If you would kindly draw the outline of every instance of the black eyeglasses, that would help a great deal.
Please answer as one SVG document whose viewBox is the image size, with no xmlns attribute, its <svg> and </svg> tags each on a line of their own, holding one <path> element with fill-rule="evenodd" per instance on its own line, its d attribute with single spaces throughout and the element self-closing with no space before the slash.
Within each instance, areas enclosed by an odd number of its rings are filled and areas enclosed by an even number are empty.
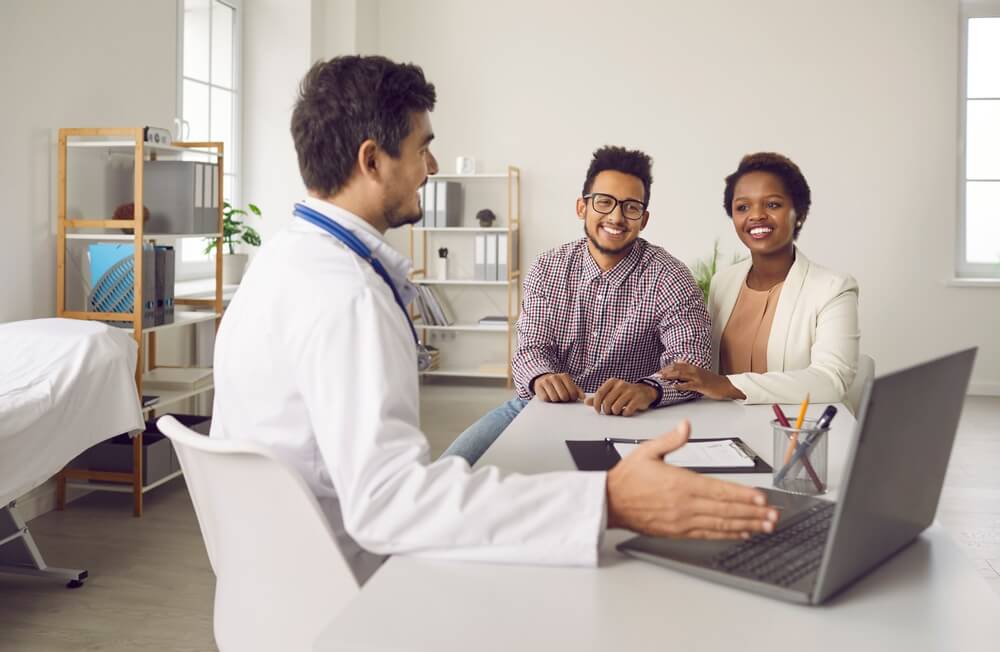
<svg viewBox="0 0 1000 652">
<path fill-rule="evenodd" d="M 621 200 L 611 195 L 603 193 L 590 193 L 583 196 L 584 200 L 590 200 L 593 207 L 597 212 L 605 215 L 612 213 L 619 204 L 621 205 L 621 211 L 623 216 L 630 220 L 637 220 L 641 219 L 646 209 L 646 205 L 640 201 L 631 199 Z"/>
</svg>

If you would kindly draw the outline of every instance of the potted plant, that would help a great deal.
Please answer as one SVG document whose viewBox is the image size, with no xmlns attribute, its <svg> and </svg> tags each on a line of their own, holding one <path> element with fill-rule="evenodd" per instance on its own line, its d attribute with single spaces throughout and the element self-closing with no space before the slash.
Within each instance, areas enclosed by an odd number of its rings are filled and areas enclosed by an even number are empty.
<svg viewBox="0 0 1000 652">
<path fill-rule="evenodd" d="M 223 205 L 223 254 L 223 284 L 237 284 L 241 281 L 249 256 L 245 253 L 236 253 L 235 245 L 239 243 L 255 247 L 261 245 L 261 236 L 256 230 L 244 222 L 243 218 L 251 213 L 259 217 L 262 216 L 260 209 L 250 202 L 247 206 L 249 211 L 233 207 L 227 200 Z M 206 254 L 211 253 L 217 244 L 217 239 L 208 239 L 205 250 Z"/>
<path fill-rule="evenodd" d="M 720 257 L 719 242 L 717 238 L 713 244 L 713 248 L 711 256 L 705 259 L 698 259 L 692 266 L 691 270 L 696 282 L 701 290 L 707 303 L 711 282 L 719 267 Z M 739 263 L 744 258 L 737 254 L 733 254 L 731 264 Z"/>
</svg>

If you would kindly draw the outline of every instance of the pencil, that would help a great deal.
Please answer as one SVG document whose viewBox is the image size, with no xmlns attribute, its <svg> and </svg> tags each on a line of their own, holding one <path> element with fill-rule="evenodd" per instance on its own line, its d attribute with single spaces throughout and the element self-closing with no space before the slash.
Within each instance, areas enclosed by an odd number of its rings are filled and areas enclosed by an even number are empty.
<svg viewBox="0 0 1000 652">
<path fill-rule="evenodd" d="M 798 432 L 801 428 L 803 424 L 809 403 L 810 396 L 809 396 L 808 392 L 801 405 L 795 428 L 795 432 L 792 432 L 789 440 L 789 444 L 785 455 L 784 464 L 788 465 L 794 453 L 797 444 Z"/>
</svg>

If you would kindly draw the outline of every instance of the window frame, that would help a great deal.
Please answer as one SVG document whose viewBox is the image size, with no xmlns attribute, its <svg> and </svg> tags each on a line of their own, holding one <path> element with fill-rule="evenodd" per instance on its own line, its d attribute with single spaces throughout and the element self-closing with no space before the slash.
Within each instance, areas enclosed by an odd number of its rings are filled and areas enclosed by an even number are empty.
<svg viewBox="0 0 1000 652">
<path fill-rule="evenodd" d="M 236 152 L 234 156 L 230 146 L 224 153 L 224 174 L 233 178 L 234 196 L 224 198 L 235 206 L 241 206 L 242 186 L 242 168 L 241 161 L 243 148 L 242 135 L 242 88 L 243 74 L 242 57 L 244 0 L 209 0 L 210 3 L 218 2 L 232 8 L 234 12 L 233 41 L 233 85 L 231 89 L 212 84 L 210 79 L 207 85 L 209 92 L 209 120 L 211 124 L 211 88 L 230 90 L 233 94 L 232 139 Z M 177 30 L 176 65 L 176 114 L 178 118 L 178 140 L 184 140 L 183 108 L 184 104 L 184 18 L 185 0 L 176 0 Z M 202 261 L 184 261 L 182 249 L 185 240 L 179 240 L 174 247 L 178 248 L 175 274 L 177 280 L 190 280 L 215 276 L 215 256 L 208 256 Z M 208 34 L 209 70 L 211 75 L 212 32 L 210 11 Z M 199 238 L 200 246 L 205 242 Z M 204 84 L 201 80 L 192 80 Z"/>
<path fill-rule="evenodd" d="M 960 7 L 960 20 L 959 93 L 958 100 L 959 112 L 957 202 L 958 200 L 958 224 L 955 251 L 956 260 L 955 273 L 959 280 L 983 279 L 1000 281 L 1000 260 L 996 263 L 983 263 L 969 262 L 967 258 L 967 223 L 966 204 L 967 184 L 970 180 L 967 176 L 967 156 L 968 104 L 970 100 L 968 96 L 968 60 L 969 50 L 968 31 L 970 19 L 981 18 L 1000 18 L 1000 0 L 963 0 Z M 1000 179 L 976 179 L 972 181 L 1000 182 Z M 1000 97 L 973 99 L 1000 100 Z"/>
</svg>

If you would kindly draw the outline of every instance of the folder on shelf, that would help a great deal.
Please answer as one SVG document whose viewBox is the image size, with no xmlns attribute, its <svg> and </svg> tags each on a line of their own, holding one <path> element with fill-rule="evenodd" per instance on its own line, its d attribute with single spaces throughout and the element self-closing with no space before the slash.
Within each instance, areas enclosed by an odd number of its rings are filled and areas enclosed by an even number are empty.
<svg viewBox="0 0 1000 652">
<path fill-rule="evenodd" d="M 426 183 L 418 189 L 419 204 L 422 215 L 426 212 Z M 419 221 L 412 225 L 417 228 L 421 228 L 425 226 L 425 218 L 422 216 Z"/>
<path fill-rule="evenodd" d="M 497 257 L 497 234 L 490 233 L 485 236 L 486 240 L 485 265 L 484 276 L 485 280 L 497 280 L 498 276 Z"/>
<path fill-rule="evenodd" d="M 437 181 L 435 192 L 435 226 L 439 228 L 444 227 L 455 227 L 460 226 L 461 217 L 459 204 L 461 187 L 459 183 L 444 181 Z"/>
<path fill-rule="evenodd" d="M 508 250 L 508 235 L 505 233 L 497 235 L 497 280 L 506 281 L 508 278 Z"/>
<path fill-rule="evenodd" d="M 436 212 L 436 195 L 435 190 L 436 182 L 432 181 L 427 181 L 424 187 L 424 201 L 423 206 L 424 222 L 423 226 L 427 228 L 432 228 L 436 226 L 436 222 L 435 218 Z"/>
<path fill-rule="evenodd" d="M 484 280 L 487 278 L 486 273 L 486 235 L 475 235 L 474 242 L 474 278 L 477 280 Z"/>
</svg>

